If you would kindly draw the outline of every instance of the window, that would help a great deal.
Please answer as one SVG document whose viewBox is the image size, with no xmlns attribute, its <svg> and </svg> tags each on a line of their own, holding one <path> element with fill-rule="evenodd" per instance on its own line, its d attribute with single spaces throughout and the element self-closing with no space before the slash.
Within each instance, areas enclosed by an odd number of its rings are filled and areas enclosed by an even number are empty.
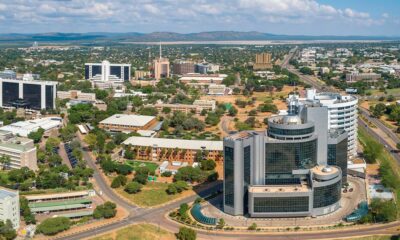
<svg viewBox="0 0 400 240">
<path fill-rule="evenodd" d="M 266 213 L 271 212 L 269 213 L 284 212 L 305 212 L 309 211 L 309 197 L 254 197 L 254 213 Z"/>
<path fill-rule="evenodd" d="M 327 159 L 328 161 L 328 165 L 332 165 L 337 166 L 341 168 L 343 178 L 343 182 L 347 182 L 347 153 L 348 143 L 347 138 L 336 144 L 329 144 L 328 147 L 328 155 Z"/>
<path fill-rule="evenodd" d="M 227 205 L 233 207 L 234 205 L 234 149 L 230 147 L 225 147 L 224 152 L 224 189 L 225 205 Z"/>
<path fill-rule="evenodd" d="M 339 201 L 341 197 L 341 181 L 339 181 L 335 183 L 334 184 L 322 187 L 318 187 L 314 188 L 314 198 L 313 207 L 316 208 L 325 207 L 333 204 Z"/>
</svg>

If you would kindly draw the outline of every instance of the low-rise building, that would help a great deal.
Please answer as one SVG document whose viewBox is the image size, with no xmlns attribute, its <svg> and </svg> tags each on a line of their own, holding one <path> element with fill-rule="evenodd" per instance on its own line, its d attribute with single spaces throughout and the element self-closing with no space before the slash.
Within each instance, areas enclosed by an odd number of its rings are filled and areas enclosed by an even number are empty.
<svg viewBox="0 0 400 240">
<path fill-rule="evenodd" d="M 228 76 L 225 74 L 185 74 L 187 75 L 183 75 L 179 80 L 180 82 L 193 86 L 199 86 L 199 87 L 208 85 L 213 84 L 222 84 L 222 81 Z"/>
<path fill-rule="evenodd" d="M 375 82 L 379 80 L 381 78 L 381 74 L 373 73 L 367 73 L 351 72 L 353 73 L 346 74 L 346 81 L 349 82 L 367 81 L 371 82 Z"/>
<path fill-rule="evenodd" d="M 57 98 L 62 99 L 72 99 L 88 101 L 96 101 L 96 94 L 94 93 L 84 93 L 78 90 L 70 90 L 68 91 L 57 91 Z"/>
<path fill-rule="evenodd" d="M 158 122 L 154 116 L 149 116 L 129 114 L 116 114 L 105 119 L 99 123 L 99 128 L 112 132 L 133 132 L 139 130 L 148 130 Z"/>
<path fill-rule="evenodd" d="M 15 135 L 24 136 L 22 137 L 27 137 L 29 133 L 34 132 L 35 132 L 41 128 L 45 130 L 45 132 L 61 127 L 63 123 L 63 119 L 60 117 L 45 117 L 47 118 L 43 118 L 32 120 L 22 121 L 16 122 L 6 126 L 0 127 L 0 130 L 12 132 Z"/>
<path fill-rule="evenodd" d="M 161 111 L 165 108 L 169 108 L 172 112 L 176 112 L 178 111 L 186 113 L 194 112 L 195 113 L 200 114 L 202 110 L 213 111 L 214 111 L 216 106 L 216 102 L 213 100 L 196 100 L 191 104 L 176 104 L 160 103 L 154 104 L 155 108 L 159 111 Z M 153 105 L 150 105 L 148 106 L 153 106 Z"/>
<path fill-rule="evenodd" d="M 223 159 L 222 153 L 223 145 L 222 141 L 194 140 L 173 139 L 140 137 L 130 137 L 122 143 L 125 145 L 130 145 L 137 152 L 136 156 L 138 159 L 158 161 L 165 160 L 172 162 L 175 161 L 194 162 L 196 158 L 209 159 L 217 161 L 222 161 Z"/>
<path fill-rule="evenodd" d="M 230 89 L 228 88 L 223 84 L 212 84 L 208 86 L 208 95 L 225 95 L 230 93 Z"/>
<path fill-rule="evenodd" d="M 4 188 L 0 188 L 0 220 L 4 222 L 8 220 L 10 220 L 12 224 L 14 229 L 18 229 L 20 226 L 20 218 L 19 197 L 19 192 Z"/>
</svg>

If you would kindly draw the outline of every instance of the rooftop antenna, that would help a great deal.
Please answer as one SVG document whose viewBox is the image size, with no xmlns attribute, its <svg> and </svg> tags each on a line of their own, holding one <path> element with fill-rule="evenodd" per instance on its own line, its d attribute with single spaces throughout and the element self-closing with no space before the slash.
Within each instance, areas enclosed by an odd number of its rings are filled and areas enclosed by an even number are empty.
<svg viewBox="0 0 400 240">
<path fill-rule="evenodd" d="M 160 59 L 161 61 L 162 55 L 162 49 L 161 42 L 160 40 L 159 53 Z"/>
</svg>

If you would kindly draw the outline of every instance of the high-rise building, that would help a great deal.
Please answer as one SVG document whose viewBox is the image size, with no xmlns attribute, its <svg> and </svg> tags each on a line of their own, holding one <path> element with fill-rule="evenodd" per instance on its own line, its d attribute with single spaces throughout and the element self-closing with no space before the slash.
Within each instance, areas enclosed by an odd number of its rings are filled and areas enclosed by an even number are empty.
<svg viewBox="0 0 400 240">
<path fill-rule="evenodd" d="M 28 81 L 12 79 L 0 79 L 0 107 L 11 107 L 32 109 L 36 110 L 47 109 L 54 109 L 56 106 L 56 90 L 57 82 L 47 81 L 30 80 Z"/>
<path fill-rule="evenodd" d="M 179 61 L 174 61 L 173 68 L 173 73 L 176 74 L 181 75 L 190 73 L 194 73 L 195 71 L 195 66 L 193 62 L 192 61 L 188 61 L 178 60 Z"/>
<path fill-rule="evenodd" d="M 167 58 L 163 58 L 162 55 L 162 47 L 160 42 L 159 51 L 159 57 L 153 60 L 153 69 L 154 77 L 157 81 L 158 80 L 162 78 L 166 78 L 170 77 L 170 66 L 169 59 Z"/>
<path fill-rule="evenodd" d="M 0 188 L 0 220 L 4 222 L 8 220 L 10 220 L 12 224 L 14 229 L 18 229 L 20 225 L 20 219 L 19 198 L 19 192 L 4 188 Z"/>
<path fill-rule="evenodd" d="M 348 141 L 347 146 L 348 150 L 348 154 L 351 158 L 357 154 L 357 141 L 358 121 L 357 123 L 358 114 L 357 107 L 358 103 L 358 99 L 353 95 L 342 95 L 338 93 L 331 93 L 327 92 L 317 93 L 315 89 L 306 89 L 306 98 L 298 98 L 298 104 L 304 104 L 317 103 L 328 108 L 328 128 L 332 130 L 345 130 L 348 134 Z M 287 100 L 290 101 L 290 96 Z"/>
<path fill-rule="evenodd" d="M 346 175 L 346 170 L 340 167 L 347 164 L 347 133 L 343 131 L 328 131 L 328 108 L 318 104 L 305 104 L 298 107 L 291 102 L 289 115 L 272 117 L 268 120 L 268 128 L 265 132 L 247 131 L 238 133 L 224 138 L 224 195 L 223 200 L 224 212 L 233 215 L 243 215 L 247 214 L 251 217 L 284 217 L 315 216 L 327 214 L 336 211 L 340 206 L 342 180 Z"/>
<path fill-rule="evenodd" d="M 262 53 L 260 54 L 256 54 L 256 58 L 253 67 L 254 70 L 260 70 L 271 69 L 272 67 L 271 58 L 271 54 L 269 53 Z"/>
<path fill-rule="evenodd" d="M 85 79 L 88 80 L 98 82 L 112 82 L 121 83 L 125 81 L 129 81 L 131 74 L 131 64 L 119 64 L 111 63 L 105 60 L 100 63 L 85 63 Z"/>
</svg>

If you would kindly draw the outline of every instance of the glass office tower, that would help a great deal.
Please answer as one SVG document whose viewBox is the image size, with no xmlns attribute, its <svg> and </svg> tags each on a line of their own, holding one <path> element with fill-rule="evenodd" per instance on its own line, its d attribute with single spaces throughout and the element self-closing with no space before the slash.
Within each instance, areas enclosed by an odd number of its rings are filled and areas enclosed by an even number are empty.
<svg viewBox="0 0 400 240">
<path fill-rule="evenodd" d="M 281 116 L 271 117 L 268 122 L 268 128 L 265 132 L 247 131 L 238 133 L 224 138 L 224 212 L 233 215 L 248 215 L 252 217 L 281 217 L 314 216 L 326 214 L 337 210 L 340 206 L 342 178 L 346 178 L 347 150 L 347 133 L 343 131 L 328 131 L 327 121 L 328 115 L 328 109 L 320 105 L 303 105 L 298 109 L 291 106 L 287 116 Z"/>
</svg>

